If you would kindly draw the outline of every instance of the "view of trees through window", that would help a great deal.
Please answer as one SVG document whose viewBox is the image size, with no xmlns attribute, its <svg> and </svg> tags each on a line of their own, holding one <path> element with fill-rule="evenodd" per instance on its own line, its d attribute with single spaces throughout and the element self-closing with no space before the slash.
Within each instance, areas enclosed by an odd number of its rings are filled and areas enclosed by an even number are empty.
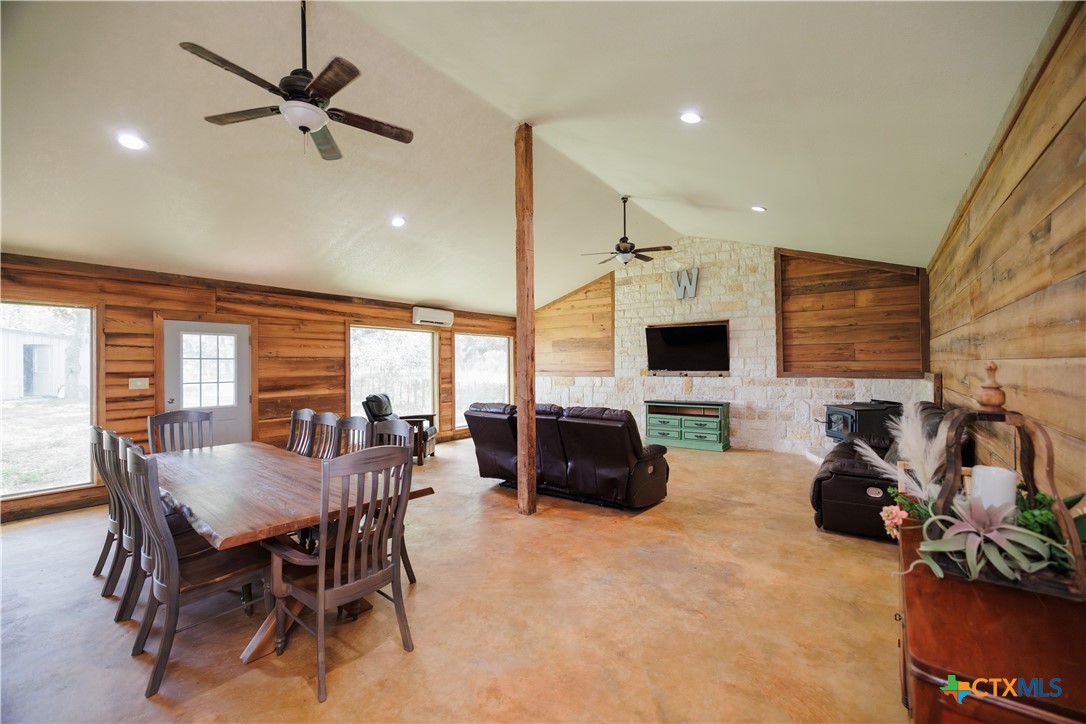
<svg viewBox="0 0 1086 724">
<path fill-rule="evenodd" d="M 378 393 L 389 394 L 395 412 L 401 416 L 434 412 L 434 335 L 430 332 L 359 327 L 352 327 L 350 338 L 350 359 L 351 415 L 365 415 L 362 404 L 368 395 Z"/>
<path fill-rule="evenodd" d="M 0 392 L 0 462 L 2 466 L 0 493 L 3 497 L 94 482 L 87 444 L 88 427 L 92 422 L 92 371 L 91 310 L 86 308 L 0 303 L 0 348 L 2 352 L 2 388 Z"/>
<path fill-rule="evenodd" d="M 464 413 L 472 402 L 510 402 L 510 341 L 508 337 L 456 334 L 454 346 L 455 362 L 455 400 L 456 408 L 455 427 L 466 427 Z"/>
</svg>

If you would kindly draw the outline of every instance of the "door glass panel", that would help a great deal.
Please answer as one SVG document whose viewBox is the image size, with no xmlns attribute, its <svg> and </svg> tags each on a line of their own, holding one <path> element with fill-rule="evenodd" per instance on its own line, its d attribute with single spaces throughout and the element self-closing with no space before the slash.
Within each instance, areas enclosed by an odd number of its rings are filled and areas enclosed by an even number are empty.
<svg viewBox="0 0 1086 724">
<path fill-rule="evenodd" d="M 472 402 L 510 402 L 510 338 L 506 337 L 462 334 L 455 334 L 454 339 L 455 369 L 455 423 L 457 427 L 467 426 L 464 413 Z"/>
<path fill-rule="evenodd" d="M 362 403 L 369 394 L 384 393 L 389 395 L 394 411 L 401 416 L 434 412 L 434 336 L 431 332 L 360 327 L 352 327 L 350 353 L 351 415 L 364 415 Z"/>
<path fill-rule="evenodd" d="M 236 355 L 236 336 L 227 334 L 208 334 L 182 333 L 182 407 L 186 408 L 226 406 L 236 405 L 235 359 Z"/>
<path fill-rule="evenodd" d="M 0 396 L 0 494 L 4 497 L 92 483 L 93 477 L 88 451 L 87 430 L 92 421 L 93 375 L 92 311 L 88 308 L 2 303 L 0 307 L 0 369 L 2 384 Z"/>
</svg>

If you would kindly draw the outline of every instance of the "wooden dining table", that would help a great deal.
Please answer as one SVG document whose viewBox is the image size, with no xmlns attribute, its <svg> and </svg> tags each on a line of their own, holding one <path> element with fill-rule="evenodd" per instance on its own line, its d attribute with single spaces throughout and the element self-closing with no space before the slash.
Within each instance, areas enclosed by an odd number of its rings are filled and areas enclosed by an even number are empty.
<svg viewBox="0 0 1086 724">
<path fill-rule="evenodd" d="M 158 463 L 159 485 L 163 501 L 170 508 L 177 511 L 216 549 L 222 550 L 267 539 L 319 524 L 321 505 L 321 460 L 302 456 L 262 442 L 244 442 L 176 452 L 157 453 L 152 456 Z M 246 663 L 272 652 L 275 644 L 275 614 L 271 612 L 240 657 Z M 433 494 L 433 487 L 413 487 L 409 497 L 413 499 Z M 302 605 L 293 600 L 297 612 Z"/>
</svg>

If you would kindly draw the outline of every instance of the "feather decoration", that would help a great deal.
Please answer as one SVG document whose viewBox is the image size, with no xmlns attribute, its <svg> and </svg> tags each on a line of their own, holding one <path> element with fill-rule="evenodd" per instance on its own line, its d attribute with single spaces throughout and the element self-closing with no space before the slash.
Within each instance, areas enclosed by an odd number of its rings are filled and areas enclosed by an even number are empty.
<svg viewBox="0 0 1086 724">
<path fill-rule="evenodd" d="M 916 481 L 909 470 L 899 475 L 899 468 L 887 462 L 867 443 L 860 439 L 854 439 L 853 444 L 861 459 L 877 471 L 881 477 L 897 481 L 901 486 L 901 492 L 910 497 L 923 501 L 928 500 L 927 493 Z"/>
<path fill-rule="evenodd" d="M 926 436 L 920 402 L 911 402 L 904 406 L 901 418 L 891 417 L 887 425 L 897 441 L 901 459 L 909 462 L 919 488 L 920 495 L 907 492 L 920 500 L 930 500 L 938 495 L 945 467 L 945 418 L 940 424 L 938 433 L 930 439 Z"/>
</svg>

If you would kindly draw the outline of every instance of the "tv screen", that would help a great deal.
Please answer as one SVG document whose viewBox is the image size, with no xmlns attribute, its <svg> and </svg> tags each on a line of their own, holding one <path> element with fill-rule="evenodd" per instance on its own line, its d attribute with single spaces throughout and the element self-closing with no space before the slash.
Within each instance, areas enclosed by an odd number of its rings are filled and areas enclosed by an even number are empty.
<svg viewBox="0 0 1086 724">
<path fill-rule="evenodd" d="M 697 372 L 720 372 L 729 371 L 728 330 L 726 321 L 714 323 L 670 326 L 652 326 L 646 328 L 648 367 L 650 371 Z"/>
</svg>

